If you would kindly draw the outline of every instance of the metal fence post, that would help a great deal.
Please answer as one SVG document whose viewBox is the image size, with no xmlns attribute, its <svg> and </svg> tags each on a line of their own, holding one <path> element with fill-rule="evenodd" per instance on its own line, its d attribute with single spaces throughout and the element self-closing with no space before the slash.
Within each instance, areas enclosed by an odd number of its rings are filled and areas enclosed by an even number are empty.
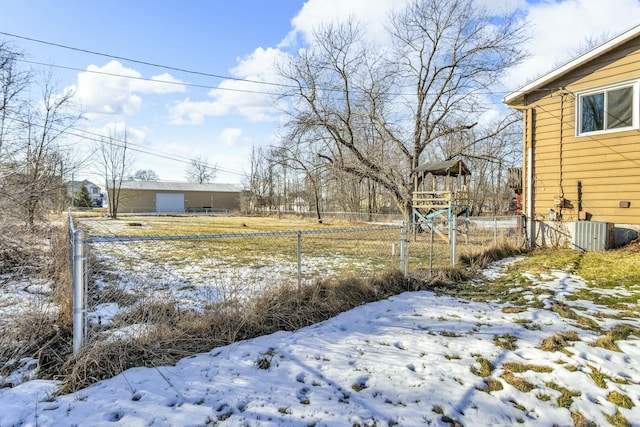
<svg viewBox="0 0 640 427">
<path fill-rule="evenodd" d="M 456 250 L 457 244 L 457 215 L 453 214 L 451 217 L 450 226 L 451 233 L 450 237 L 451 255 L 450 253 L 451 259 L 451 266 L 455 265 L 457 260 Z"/>
<path fill-rule="evenodd" d="M 297 273 L 298 289 L 300 290 L 302 282 L 302 277 L 301 279 L 302 273 L 301 261 L 302 253 L 302 235 L 301 231 L 298 231 L 297 236 Z"/>
<path fill-rule="evenodd" d="M 433 220 L 431 220 L 430 231 L 430 240 L 429 261 L 429 272 L 430 270 L 429 279 L 433 278 L 433 272 L 434 250 L 434 227 Z"/>
<path fill-rule="evenodd" d="M 408 243 L 409 241 L 408 236 L 408 228 L 407 223 L 403 221 L 401 226 L 400 247 L 400 269 L 406 279 L 408 272 Z"/>
<path fill-rule="evenodd" d="M 74 353 L 80 350 L 84 346 L 85 332 L 85 324 L 84 320 L 85 308 L 84 304 L 85 300 L 84 296 L 85 286 L 85 273 L 84 265 L 85 261 L 84 244 L 84 236 L 82 230 L 75 230 L 73 234 L 73 267 L 72 271 L 73 283 L 73 349 Z"/>
</svg>

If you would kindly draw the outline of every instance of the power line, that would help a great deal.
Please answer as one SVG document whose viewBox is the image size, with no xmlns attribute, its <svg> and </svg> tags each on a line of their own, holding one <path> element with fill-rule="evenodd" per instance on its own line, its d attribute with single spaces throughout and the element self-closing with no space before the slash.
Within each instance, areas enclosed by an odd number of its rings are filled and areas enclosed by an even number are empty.
<svg viewBox="0 0 640 427">
<path fill-rule="evenodd" d="M 191 164 L 192 159 L 183 156 L 173 155 L 157 150 L 151 150 L 138 144 L 112 137 L 107 136 L 77 128 L 70 127 L 65 129 L 60 129 L 50 128 L 63 134 L 91 141 L 129 149 L 132 151 L 186 164 Z M 216 170 L 221 172 L 244 177 L 247 174 L 234 170 L 220 167 L 216 165 Z M 44 128 L 44 126 L 39 124 L 30 123 L 19 119 L 15 119 L 17 122 L 28 125 L 33 125 Z M 63 146 L 74 145 L 82 141 L 74 142 L 67 145 L 60 145 Z M 74 132 L 67 130 L 71 128 Z"/>
<path fill-rule="evenodd" d="M 168 80 L 154 79 L 127 75 L 94 70 L 90 70 L 73 67 L 22 59 L 16 59 L 16 61 L 41 66 L 94 74 L 130 79 L 155 83 L 198 88 L 203 89 L 241 93 L 246 93 L 262 95 L 274 96 L 293 97 L 293 94 L 284 94 L 255 90 L 222 87 L 172 81 Z M 473 92 L 472 95 L 492 95 L 496 96 L 501 93 L 507 92 Z M 414 94 L 406 93 L 389 93 L 390 96 L 414 96 Z M 487 106 L 495 106 L 495 103 L 487 102 L 480 102 L 477 104 L 483 104 Z M 334 100 L 339 101 L 346 101 L 346 98 L 339 97 L 335 97 Z M 327 89 L 331 92 L 341 92 L 341 89 Z"/>
<path fill-rule="evenodd" d="M 246 93 L 269 95 L 277 95 L 274 93 L 233 88 L 229 88 L 188 83 L 157 79 L 153 79 L 101 71 L 81 69 L 79 68 L 39 62 L 22 59 L 16 59 L 16 61 L 30 64 L 56 68 L 87 73 L 103 75 L 122 78 L 158 83 L 207 89 Z"/>
<path fill-rule="evenodd" d="M 280 83 L 268 82 L 222 75 L 198 71 L 172 66 L 158 64 L 146 61 L 138 60 L 116 55 L 108 54 L 91 50 L 79 48 L 61 44 L 18 35 L 0 31 L 0 35 L 3 35 L 29 41 L 61 48 L 104 57 L 121 60 L 144 65 L 192 74 L 217 78 L 225 80 L 231 80 L 252 83 L 283 87 L 295 88 L 295 86 Z"/>
<path fill-rule="evenodd" d="M 100 52 L 61 44 L 0 31 L 0 35 L 11 37 L 65 49 L 135 63 L 169 70 L 182 72 L 190 74 L 248 83 L 265 85 L 284 88 L 295 89 L 300 89 L 298 85 L 256 80 L 229 76 L 192 70 L 180 67 L 160 64 Z M 25 60 L 21 59 L 20 61 L 33 64 L 82 72 L 88 72 L 126 78 L 169 84 L 182 85 L 190 87 L 229 91 L 270 95 L 276 95 L 276 93 L 256 90 L 247 90 L 205 85 L 185 83 L 180 83 L 169 81 L 122 75 L 118 74 L 98 71 L 93 71 L 71 67 Z M 491 92 L 475 92 L 476 95 L 485 95 L 498 96 L 511 93 L 507 91 Z M 343 92 L 342 88 L 318 88 L 321 90 L 329 92 Z M 396 96 L 413 96 L 413 93 L 390 93 L 387 95 Z"/>
</svg>

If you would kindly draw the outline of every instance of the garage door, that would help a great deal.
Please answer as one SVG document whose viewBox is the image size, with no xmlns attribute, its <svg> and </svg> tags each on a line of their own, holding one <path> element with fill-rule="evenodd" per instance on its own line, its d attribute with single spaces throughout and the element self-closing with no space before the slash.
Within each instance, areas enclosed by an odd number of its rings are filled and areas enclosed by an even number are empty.
<svg viewBox="0 0 640 427">
<path fill-rule="evenodd" d="M 156 213 L 184 213 L 184 193 L 156 193 Z"/>
</svg>

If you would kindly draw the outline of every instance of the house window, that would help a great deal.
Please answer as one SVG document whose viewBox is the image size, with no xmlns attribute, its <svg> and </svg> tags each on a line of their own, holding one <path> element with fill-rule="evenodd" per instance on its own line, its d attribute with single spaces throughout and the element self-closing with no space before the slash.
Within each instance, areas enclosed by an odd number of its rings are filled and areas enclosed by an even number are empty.
<svg viewBox="0 0 640 427">
<path fill-rule="evenodd" d="M 99 189 L 95 187 L 92 188 L 92 192 L 93 194 L 97 194 L 99 193 Z"/>
<path fill-rule="evenodd" d="M 595 132 L 600 132 L 626 130 L 636 127 L 638 111 L 636 98 L 637 85 L 628 85 L 630 86 L 618 87 L 589 93 L 578 96 L 578 110 L 579 135 Z"/>
</svg>

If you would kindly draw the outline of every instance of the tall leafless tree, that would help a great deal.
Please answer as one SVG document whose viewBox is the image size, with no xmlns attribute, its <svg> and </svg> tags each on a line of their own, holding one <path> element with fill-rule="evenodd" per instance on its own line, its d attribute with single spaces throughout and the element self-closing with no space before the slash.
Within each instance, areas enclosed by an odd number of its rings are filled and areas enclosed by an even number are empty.
<svg viewBox="0 0 640 427">
<path fill-rule="evenodd" d="M 206 156 L 197 156 L 192 159 L 185 173 L 186 179 L 191 182 L 206 183 L 213 181 L 217 172 L 217 165 L 210 164 Z"/>
<path fill-rule="evenodd" d="M 19 119 L 27 104 L 26 100 L 22 97 L 31 81 L 32 75 L 28 70 L 20 69 L 17 62 L 22 58 L 23 54 L 14 47 L 5 42 L 0 42 L 0 162 L 8 160 L 7 153 L 2 150 L 7 148 L 4 143 L 8 138 L 11 139 L 11 131 L 18 128 L 16 120 Z"/>
<path fill-rule="evenodd" d="M 273 163 L 286 164 L 291 171 L 302 174 L 302 178 L 306 188 L 307 201 L 308 205 L 314 209 L 317 221 L 322 224 L 322 203 L 323 169 L 320 163 L 318 153 L 312 149 L 301 153 L 301 144 L 293 142 L 289 144 L 285 144 L 272 150 L 271 157 Z"/>
<path fill-rule="evenodd" d="M 64 181 L 78 165 L 73 161 L 70 151 L 64 148 L 60 142 L 66 139 L 69 128 L 75 124 L 80 117 L 74 108 L 72 100 L 74 93 L 67 91 L 58 92 L 50 72 L 40 80 L 28 70 L 21 69 L 18 64 L 22 54 L 7 43 L 0 43 L 0 208 L 4 217 L 11 216 L 20 217 L 29 229 L 34 229 L 37 219 L 45 219 L 44 213 L 50 209 L 60 210 L 64 205 L 66 189 Z M 41 97 L 33 99 L 27 95 L 41 91 Z"/>
<path fill-rule="evenodd" d="M 427 148 L 436 141 L 468 130 L 476 125 L 479 115 L 487 109 L 482 99 L 506 69 L 522 60 L 524 56 L 521 46 L 524 39 L 523 24 L 514 16 L 493 17 L 470 0 L 414 0 L 390 17 L 388 32 L 392 47 L 386 50 L 366 44 L 357 23 L 352 20 L 320 27 L 316 32 L 311 45 L 282 67 L 281 74 L 296 88 L 285 93 L 291 100 L 291 116 L 287 126 L 313 136 L 300 141 L 321 141 L 324 145 L 320 154 L 325 166 L 374 182 L 390 194 L 405 217 L 410 216 L 414 175 L 412 171 L 423 162 L 429 161 Z M 475 134 L 481 139 L 498 134 L 518 120 L 514 118 L 495 129 L 483 129 Z"/>
<path fill-rule="evenodd" d="M 120 203 L 122 183 L 130 174 L 135 160 L 130 147 L 130 140 L 129 133 L 126 128 L 121 131 L 111 128 L 106 136 L 102 137 L 96 148 L 98 155 L 99 165 L 106 183 L 109 207 L 109 213 L 113 219 L 118 217 Z"/>
<path fill-rule="evenodd" d="M 33 228 L 37 216 L 45 208 L 61 208 L 61 200 L 67 190 L 64 182 L 65 174 L 72 170 L 68 155 L 60 146 L 60 141 L 64 139 L 69 129 L 80 119 L 80 115 L 71 113 L 73 92 L 66 92 L 58 93 L 49 74 L 45 79 L 42 90 L 42 98 L 35 108 L 21 120 L 25 130 L 24 138 L 18 146 L 15 157 L 17 170 L 17 182 L 23 182 L 12 197 L 14 201 L 21 209 L 28 227 Z"/>
</svg>

